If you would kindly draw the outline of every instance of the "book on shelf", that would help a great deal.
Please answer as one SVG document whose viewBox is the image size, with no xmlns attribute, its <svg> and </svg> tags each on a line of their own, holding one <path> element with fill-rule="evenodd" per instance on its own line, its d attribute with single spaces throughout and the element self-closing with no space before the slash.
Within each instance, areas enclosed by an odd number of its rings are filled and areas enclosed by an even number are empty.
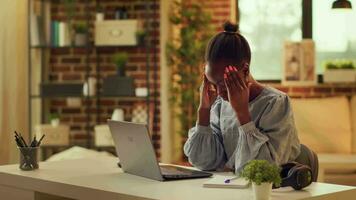
<svg viewBox="0 0 356 200">
<path fill-rule="evenodd" d="M 30 18 L 30 44 L 35 47 L 40 46 L 52 46 L 54 47 L 69 46 L 71 42 L 70 37 L 69 23 L 62 21 L 55 20 L 51 20 L 51 9 L 50 2 L 31 1 Z"/>
<path fill-rule="evenodd" d="M 32 2 L 31 6 L 30 15 L 30 42 L 32 46 L 39 46 L 43 45 L 48 44 L 48 42 L 46 32 L 46 28 L 47 22 L 46 18 L 49 18 L 45 15 L 47 14 L 41 15 L 41 9 L 42 5 L 38 2 Z M 49 6 L 49 2 L 45 3 L 45 8 L 49 10 L 48 4 Z M 48 11 L 44 13 L 51 13 Z"/>
<path fill-rule="evenodd" d="M 59 47 L 63 46 L 67 46 L 70 45 L 70 40 L 69 27 L 68 23 L 59 21 L 52 21 L 51 24 L 51 46 Z"/>
</svg>

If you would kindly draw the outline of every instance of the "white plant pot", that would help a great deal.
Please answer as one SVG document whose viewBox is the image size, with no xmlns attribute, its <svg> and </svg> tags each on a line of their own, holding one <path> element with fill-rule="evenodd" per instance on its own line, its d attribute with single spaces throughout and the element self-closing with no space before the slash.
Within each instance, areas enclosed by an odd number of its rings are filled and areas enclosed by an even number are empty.
<svg viewBox="0 0 356 200">
<path fill-rule="evenodd" d="M 81 34 L 77 33 L 76 35 L 75 33 L 75 45 L 78 46 L 83 46 L 87 45 L 87 35 L 85 34 Z"/>
<path fill-rule="evenodd" d="M 59 126 L 60 122 L 60 119 L 56 118 L 58 119 L 53 119 L 51 120 L 51 124 L 54 128 L 55 127 Z"/>
<path fill-rule="evenodd" d="M 272 189 L 272 183 L 261 183 L 261 185 L 257 185 L 257 184 L 253 182 L 252 185 L 252 187 L 254 195 L 254 200 L 270 200 L 271 193 Z"/>
<path fill-rule="evenodd" d="M 100 12 L 96 13 L 96 21 L 104 21 L 104 13 Z"/>
<path fill-rule="evenodd" d="M 352 82 L 356 82 L 356 70 L 354 69 L 332 69 L 328 70 L 325 70 L 324 75 L 324 82 L 327 83 L 341 83 Z"/>
</svg>

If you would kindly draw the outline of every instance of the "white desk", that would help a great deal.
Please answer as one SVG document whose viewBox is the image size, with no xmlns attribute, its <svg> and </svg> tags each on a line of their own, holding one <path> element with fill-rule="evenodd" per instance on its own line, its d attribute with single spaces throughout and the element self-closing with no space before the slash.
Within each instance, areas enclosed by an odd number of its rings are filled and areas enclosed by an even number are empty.
<svg viewBox="0 0 356 200">
<path fill-rule="evenodd" d="M 9 200 L 60 199 L 67 198 L 92 200 L 131 199 L 159 199 L 180 200 L 193 199 L 198 200 L 202 199 L 207 200 L 212 199 L 216 200 L 235 199 L 252 199 L 252 189 L 229 189 L 203 188 L 202 185 L 207 179 L 184 180 L 178 181 L 160 182 L 123 173 L 116 165 L 117 159 L 113 158 L 99 158 L 95 160 L 88 159 L 40 163 L 40 169 L 35 171 L 20 171 L 17 165 L 12 165 L 0 166 L 0 200 Z M 356 188 L 347 186 L 336 185 L 320 183 L 314 183 L 303 191 L 295 191 L 290 188 L 277 189 L 272 192 L 272 200 L 293 199 L 325 199 L 329 200 L 340 199 L 352 199 L 356 194 Z"/>
</svg>

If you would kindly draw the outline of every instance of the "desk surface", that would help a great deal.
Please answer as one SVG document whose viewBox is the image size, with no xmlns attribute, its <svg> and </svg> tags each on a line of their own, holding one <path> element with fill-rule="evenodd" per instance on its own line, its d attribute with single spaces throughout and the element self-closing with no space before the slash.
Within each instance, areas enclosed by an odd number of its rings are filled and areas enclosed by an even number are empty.
<svg viewBox="0 0 356 200">
<path fill-rule="evenodd" d="M 233 189 L 203 188 L 202 185 L 207 179 L 182 180 L 178 181 L 161 182 L 152 180 L 123 173 L 121 169 L 116 166 L 117 158 L 98 158 L 96 159 L 88 159 L 72 160 L 52 162 L 44 162 L 40 163 L 40 169 L 35 171 L 23 171 L 19 170 L 18 165 L 10 165 L 0 166 L 0 185 L 19 188 L 66 197 L 68 198 L 93 200 L 98 198 L 103 199 L 169 199 L 173 200 L 184 199 L 217 199 L 221 200 L 228 199 L 252 199 L 252 189 Z M 295 191 L 290 188 L 285 188 L 273 190 L 271 199 L 347 199 L 345 197 L 356 196 L 356 187 L 345 186 L 321 183 L 314 183 L 303 191 Z"/>
</svg>

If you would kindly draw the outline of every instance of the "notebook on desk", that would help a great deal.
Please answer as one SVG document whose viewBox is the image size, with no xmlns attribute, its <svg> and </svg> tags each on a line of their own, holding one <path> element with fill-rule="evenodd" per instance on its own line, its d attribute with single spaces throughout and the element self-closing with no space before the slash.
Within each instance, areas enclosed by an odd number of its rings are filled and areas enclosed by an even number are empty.
<svg viewBox="0 0 356 200">
<path fill-rule="evenodd" d="M 249 184 L 249 183 L 246 179 L 242 178 L 238 178 L 230 181 L 231 182 L 226 183 L 226 180 L 234 178 L 234 176 L 229 176 L 215 175 L 207 181 L 203 183 L 203 187 L 210 188 L 247 188 Z"/>
</svg>

